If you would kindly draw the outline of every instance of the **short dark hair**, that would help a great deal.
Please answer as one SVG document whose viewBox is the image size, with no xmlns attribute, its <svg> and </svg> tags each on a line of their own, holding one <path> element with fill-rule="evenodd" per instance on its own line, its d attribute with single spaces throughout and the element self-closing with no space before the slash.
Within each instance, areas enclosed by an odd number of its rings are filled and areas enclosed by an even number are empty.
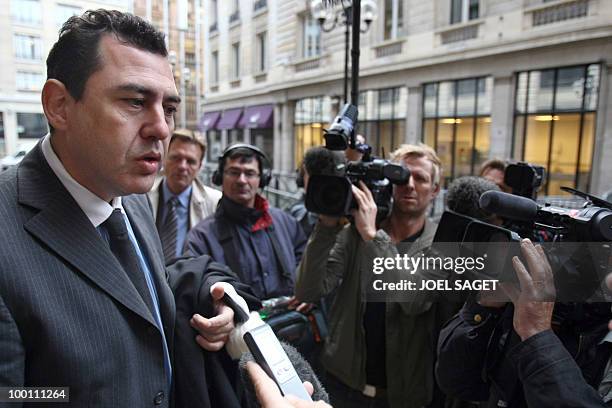
<svg viewBox="0 0 612 408">
<path fill-rule="evenodd" d="M 101 67 L 99 43 L 104 34 L 113 34 L 120 41 L 143 50 L 166 57 L 168 53 L 164 40 L 164 35 L 149 23 L 141 18 L 128 13 L 112 10 L 99 9 L 86 11 L 80 16 L 72 16 L 63 25 L 59 33 L 59 38 L 50 51 L 46 62 L 47 66 L 47 79 L 55 79 L 61 81 L 75 100 L 81 100 L 88 78 Z"/>
<path fill-rule="evenodd" d="M 226 156 L 223 165 L 224 169 L 228 160 L 240 159 L 239 163 L 249 163 L 255 159 L 258 164 L 260 174 L 263 174 L 264 167 L 262 157 L 253 150 L 245 147 L 237 147 L 239 148 L 232 149 L 230 153 Z"/>
<path fill-rule="evenodd" d="M 506 169 L 507 164 L 504 160 L 497 158 L 493 158 L 484 162 L 481 166 L 479 172 L 479 176 L 483 176 L 486 171 L 490 169 L 495 169 L 501 171 L 502 173 L 505 172 L 505 167 Z"/>
</svg>

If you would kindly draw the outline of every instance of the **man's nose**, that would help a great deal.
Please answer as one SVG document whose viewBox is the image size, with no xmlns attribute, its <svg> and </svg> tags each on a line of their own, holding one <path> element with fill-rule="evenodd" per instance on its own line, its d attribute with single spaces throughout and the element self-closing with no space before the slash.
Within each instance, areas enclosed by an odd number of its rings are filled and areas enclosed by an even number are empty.
<svg viewBox="0 0 612 408">
<path fill-rule="evenodd" d="M 164 107 L 160 105 L 149 110 L 144 127 L 144 136 L 163 140 L 170 137 L 173 128 L 173 120 L 168 124 L 165 112 Z"/>
</svg>

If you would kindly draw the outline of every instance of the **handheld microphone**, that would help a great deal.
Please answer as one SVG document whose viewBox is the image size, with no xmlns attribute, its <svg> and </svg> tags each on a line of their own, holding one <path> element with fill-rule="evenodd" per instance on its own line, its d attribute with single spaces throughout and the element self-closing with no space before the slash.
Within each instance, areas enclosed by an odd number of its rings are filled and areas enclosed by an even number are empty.
<svg viewBox="0 0 612 408">
<path fill-rule="evenodd" d="M 294 347 L 281 341 L 279 342 L 298 375 L 300 382 L 308 381 L 313 385 L 314 391 L 311 399 L 315 401 L 321 400 L 329 404 L 329 396 L 316 375 L 310 365 Z M 248 361 L 254 361 L 259 363 L 250 352 L 242 354 L 239 364 L 240 373 L 245 389 L 247 403 L 250 408 L 261 408 L 257 399 L 252 381 L 246 369 L 246 365 Z"/>
<path fill-rule="evenodd" d="M 479 204 L 481 208 L 502 217 L 522 221 L 533 221 L 537 217 L 539 206 L 533 200 L 515 195 L 497 191 L 487 191 L 480 196 Z"/>
</svg>

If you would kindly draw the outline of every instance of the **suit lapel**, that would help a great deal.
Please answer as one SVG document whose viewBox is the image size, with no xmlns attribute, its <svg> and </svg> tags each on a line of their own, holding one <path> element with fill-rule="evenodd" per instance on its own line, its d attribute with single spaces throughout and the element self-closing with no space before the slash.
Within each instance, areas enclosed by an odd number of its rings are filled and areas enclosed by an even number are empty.
<svg viewBox="0 0 612 408">
<path fill-rule="evenodd" d="M 123 206 L 126 211 L 140 248 L 148 262 L 155 285 L 159 301 L 159 306 L 163 324 L 167 340 L 171 342 L 174 328 L 175 314 L 175 307 L 174 298 L 166 279 L 166 272 L 158 236 L 149 210 L 145 205 L 144 199 L 139 202 L 135 196 L 130 196 L 123 199 Z"/>
<path fill-rule="evenodd" d="M 93 226 L 85 214 L 61 183 L 46 162 L 39 143 L 32 153 L 25 157 L 18 171 L 19 203 L 41 210 L 24 223 L 24 228 L 77 270 L 79 274 L 83 275 L 117 301 L 152 324 L 156 325 L 151 314 L 131 282 L 110 250 L 108 245 Z"/>
</svg>

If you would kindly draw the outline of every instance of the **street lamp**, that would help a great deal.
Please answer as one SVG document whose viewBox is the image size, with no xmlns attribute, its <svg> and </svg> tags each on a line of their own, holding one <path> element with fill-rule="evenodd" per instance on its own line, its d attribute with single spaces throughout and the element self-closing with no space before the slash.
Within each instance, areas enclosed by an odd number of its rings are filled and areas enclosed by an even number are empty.
<svg viewBox="0 0 612 408">
<path fill-rule="evenodd" d="M 349 54 L 349 44 L 350 32 L 352 24 L 352 1 L 348 0 L 341 0 L 341 8 L 336 8 L 332 12 L 325 4 L 323 0 L 311 0 L 310 5 L 310 9 L 312 17 L 317 20 L 322 31 L 329 32 L 335 29 L 337 25 L 342 24 L 345 26 L 345 53 L 344 76 L 344 102 L 348 103 L 348 70 L 349 64 L 348 60 Z M 377 5 L 375 0 L 362 0 L 360 6 L 362 20 L 365 25 L 359 23 L 359 31 L 363 33 L 367 32 L 371 24 L 377 18 Z"/>
</svg>

